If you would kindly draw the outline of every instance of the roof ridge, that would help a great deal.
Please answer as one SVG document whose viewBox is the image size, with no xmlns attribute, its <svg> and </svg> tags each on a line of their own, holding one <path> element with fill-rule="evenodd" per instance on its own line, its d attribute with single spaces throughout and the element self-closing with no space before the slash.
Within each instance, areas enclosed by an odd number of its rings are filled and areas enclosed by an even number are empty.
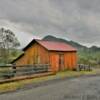
<svg viewBox="0 0 100 100">
<path fill-rule="evenodd" d="M 78 50 L 71 45 L 70 44 L 58 41 L 50 41 L 37 39 L 33 39 L 23 50 L 24 51 L 35 42 L 39 43 L 41 45 L 47 49 L 48 50 L 61 51 L 76 51 Z"/>
</svg>

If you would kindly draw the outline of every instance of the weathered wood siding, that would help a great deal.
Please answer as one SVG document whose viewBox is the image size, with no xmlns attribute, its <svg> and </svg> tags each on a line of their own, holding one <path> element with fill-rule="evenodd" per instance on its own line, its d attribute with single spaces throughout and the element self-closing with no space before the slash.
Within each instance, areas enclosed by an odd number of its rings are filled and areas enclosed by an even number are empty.
<svg viewBox="0 0 100 100">
<path fill-rule="evenodd" d="M 34 44 L 26 50 L 24 56 L 23 56 L 18 60 L 15 62 L 17 65 L 30 64 L 40 64 L 38 63 L 43 64 L 48 64 L 49 62 L 49 53 L 45 48 L 41 46 L 37 43 Z"/>
<path fill-rule="evenodd" d="M 54 71 L 58 71 L 59 67 L 58 69 L 59 65 L 59 55 L 55 52 L 50 52 L 50 61 L 51 69 Z"/>
<path fill-rule="evenodd" d="M 64 61 L 65 69 L 71 69 L 71 70 L 76 68 L 77 66 L 77 53 L 75 52 L 66 52 L 64 55 Z"/>
<path fill-rule="evenodd" d="M 77 53 L 75 52 L 51 52 L 50 55 L 50 60 L 51 68 L 55 71 L 59 71 L 60 66 L 59 65 L 59 54 L 63 54 L 64 56 L 64 66 L 62 66 L 62 68 L 60 70 L 70 69 L 71 70 L 75 69 L 77 66 Z"/>
</svg>

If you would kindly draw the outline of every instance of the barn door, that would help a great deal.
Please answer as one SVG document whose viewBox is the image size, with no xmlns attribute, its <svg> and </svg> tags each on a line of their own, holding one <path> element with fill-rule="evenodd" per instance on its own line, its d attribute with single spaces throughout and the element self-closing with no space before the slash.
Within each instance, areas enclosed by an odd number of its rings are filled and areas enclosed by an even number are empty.
<svg viewBox="0 0 100 100">
<path fill-rule="evenodd" d="M 59 71 L 64 70 L 64 54 L 59 54 Z"/>
</svg>

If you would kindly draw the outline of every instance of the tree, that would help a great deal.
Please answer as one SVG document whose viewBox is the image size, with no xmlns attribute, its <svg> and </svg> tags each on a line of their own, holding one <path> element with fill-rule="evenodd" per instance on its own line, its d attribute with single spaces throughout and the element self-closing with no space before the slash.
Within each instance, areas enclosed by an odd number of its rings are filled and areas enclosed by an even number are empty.
<svg viewBox="0 0 100 100">
<path fill-rule="evenodd" d="M 0 50 L 1 54 L 0 52 L 1 55 L 0 56 L 4 63 L 8 63 L 9 59 L 9 53 L 10 49 L 14 49 L 18 47 L 19 45 L 20 47 L 20 44 L 14 33 L 10 30 L 9 29 L 1 28 L 0 31 Z"/>
</svg>

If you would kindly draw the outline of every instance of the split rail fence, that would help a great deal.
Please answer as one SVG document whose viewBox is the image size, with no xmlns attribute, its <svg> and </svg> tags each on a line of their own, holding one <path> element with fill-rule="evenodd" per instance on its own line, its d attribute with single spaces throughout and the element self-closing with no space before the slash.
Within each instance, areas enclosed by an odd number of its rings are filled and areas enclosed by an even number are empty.
<svg viewBox="0 0 100 100">
<path fill-rule="evenodd" d="M 35 64 L 33 65 L 18 65 L 20 66 L 14 65 L 0 66 L 0 79 L 7 79 L 13 77 L 20 76 L 31 75 L 41 73 L 49 72 L 50 70 L 50 65 L 48 64 Z"/>
</svg>

